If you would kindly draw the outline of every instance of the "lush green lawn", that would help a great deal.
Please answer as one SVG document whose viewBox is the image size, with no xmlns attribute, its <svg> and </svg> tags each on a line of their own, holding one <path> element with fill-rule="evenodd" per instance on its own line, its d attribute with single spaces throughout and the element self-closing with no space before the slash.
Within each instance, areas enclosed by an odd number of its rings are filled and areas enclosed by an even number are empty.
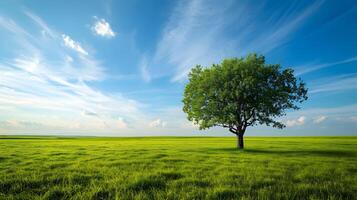
<svg viewBox="0 0 357 200">
<path fill-rule="evenodd" d="M 245 138 L 246 150 L 238 151 L 233 148 L 236 143 L 235 138 L 214 138 L 172 137 L 140 138 L 50 138 L 18 137 L 2 136 L 0 140 L 0 199 L 356 199 L 357 193 L 357 137 L 305 137 Z"/>
</svg>

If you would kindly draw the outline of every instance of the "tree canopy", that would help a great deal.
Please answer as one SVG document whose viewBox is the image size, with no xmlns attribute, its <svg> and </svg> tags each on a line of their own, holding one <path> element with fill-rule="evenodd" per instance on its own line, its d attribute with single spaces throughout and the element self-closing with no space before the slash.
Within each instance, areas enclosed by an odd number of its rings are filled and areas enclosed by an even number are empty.
<svg viewBox="0 0 357 200">
<path fill-rule="evenodd" d="M 183 101 L 184 105 L 183 110 L 188 115 L 188 119 L 198 125 L 200 129 L 206 129 L 215 126 L 219 126 L 228 128 L 230 132 L 242 137 L 247 127 L 262 124 L 279 128 L 285 128 L 284 124 L 274 119 L 283 116 L 287 109 L 299 109 L 297 104 L 307 100 L 307 90 L 303 81 L 295 77 L 292 69 L 288 68 L 282 69 L 279 64 L 266 64 L 264 55 L 250 54 L 244 58 L 236 58 L 224 59 L 221 64 L 214 64 L 210 67 L 205 68 L 199 65 L 193 68 L 188 76 L 189 81 L 185 88 Z"/>
</svg>

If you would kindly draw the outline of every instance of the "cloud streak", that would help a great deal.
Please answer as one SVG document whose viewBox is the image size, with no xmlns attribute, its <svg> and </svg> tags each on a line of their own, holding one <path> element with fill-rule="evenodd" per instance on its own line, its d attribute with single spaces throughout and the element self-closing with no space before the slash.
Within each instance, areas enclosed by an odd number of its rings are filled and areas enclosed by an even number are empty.
<svg viewBox="0 0 357 200">
<path fill-rule="evenodd" d="M 84 55 L 88 55 L 88 52 L 83 49 L 79 43 L 71 39 L 68 35 L 62 34 L 62 38 L 65 46 L 74 50 L 75 51 Z"/>
<path fill-rule="evenodd" d="M 141 76 L 145 82 L 149 82 L 151 79 L 150 73 L 149 73 L 148 69 L 148 65 L 146 57 L 143 57 L 141 60 L 140 65 L 139 63 L 140 67 L 140 72 Z"/>
<path fill-rule="evenodd" d="M 296 30 L 303 25 L 306 20 L 322 5 L 323 1 L 317 1 L 308 5 L 294 7 L 289 4 L 284 4 L 279 8 L 271 10 L 270 16 L 263 16 L 261 11 L 265 9 L 267 5 L 263 3 L 258 6 L 250 1 L 244 2 L 226 1 L 222 2 L 212 1 L 193 0 L 191 1 L 180 1 L 176 6 L 166 25 L 162 34 L 162 38 L 158 43 L 154 57 L 150 71 L 154 74 L 159 74 L 163 67 L 172 77 L 172 81 L 179 81 L 185 79 L 188 72 L 194 65 L 199 64 L 206 66 L 219 62 L 223 57 L 240 56 L 252 51 L 256 51 L 266 53 L 274 49 L 287 42 Z M 227 34 L 228 30 L 233 32 L 234 36 Z M 174 66 L 172 69 L 166 66 Z"/>
<path fill-rule="evenodd" d="M 56 33 L 50 28 L 49 27 L 41 18 L 29 11 L 25 11 L 25 14 L 34 21 L 37 25 L 43 29 L 43 33 L 48 34 L 50 37 L 55 38 L 57 34 L 58 33 Z"/>
<path fill-rule="evenodd" d="M 327 118 L 327 116 L 319 116 L 312 121 L 314 122 L 312 123 L 319 124 L 326 120 Z"/>
<path fill-rule="evenodd" d="M 357 56 L 355 56 L 350 58 L 338 61 L 329 63 L 325 63 L 314 65 L 301 66 L 296 68 L 295 70 L 296 74 L 295 72 L 296 75 L 301 75 L 309 73 L 322 69 L 338 65 L 340 65 L 355 62 L 357 61 Z"/>
<path fill-rule="evenodd" d="M 149 123 L 149 127 L 152 128 L 162 128 L 166 127 L 167 122 L 166 124 L 166 122 L 161 120 L 162 119 L 158 119 L 154 120 Z"/>
<path fill-rule="evenodd" d="M 344 75 L 329 77 L 314 83 L 313 84 L 311 90 L 308 92 L 311 94 L 323 93 L 330 92 L 343 92 L 353 90 L 357 90 L 357 74 L 351 74 L 347 75 Z"/>
<path fill-rule="evenodd" d="M 51 29 L 41 18 L 30 12 L 24 13 L 47 33 L 38 36 L 30 33 L 11 19 L 0 16 L 0 28 L 7 30 L 7 36 L 16 35 L 12 41 L 22 52 L 13 57 L 0 61 L 0 72 L 2 76 L 0 80 L 0 111 L 4 108 L 12 110 L 2 116 L 9 120 L 0 122 L 0 126 L 18 131 L 43 130 L 74 131 L 87 131 L 112 132 L 129 128 L 128 123 L 137 121 L 144 118 L 144 114 L 139 109 L 142 103 L 126 98 L 119 94 L 106 94 L 90 86 L 88 82 L 101 80 L 105 78 L 104 69 L 98 60 L 91 56 L 76 42 L 66 34 L 60 34 L 56 31 Z M 74 54 L 67 49 L 75 50 L 78 54 Z M 64 41 L 65 47 L 60 45 Z M 44 38 L 48 34 L 51 37 Z"/>
<path fill-rule="evenodd" d="M 287 127 L 300 126 L 304 124 L 305 124 L 306 117 L 304 116 L 300 116 L 299 118 L 291 120 L 287 120 L 286 125 Z"/>
</svg>

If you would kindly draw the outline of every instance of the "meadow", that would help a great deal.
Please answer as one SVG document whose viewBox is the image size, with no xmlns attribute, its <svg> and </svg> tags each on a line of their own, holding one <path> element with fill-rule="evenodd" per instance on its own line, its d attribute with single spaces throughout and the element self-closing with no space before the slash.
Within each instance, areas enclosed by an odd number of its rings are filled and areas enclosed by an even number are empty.
<svg viewBox="0 0 357 200">
<path fill-rule="evenodd" d="M 236 139 L 232 137 L 153 137 L 131 138 L 74 138 L 4 136 L 0 136 L 0 199 L 357 199 L 357 137 L 245 137 L 245 151 L 235 150 Z"/>
</svg>

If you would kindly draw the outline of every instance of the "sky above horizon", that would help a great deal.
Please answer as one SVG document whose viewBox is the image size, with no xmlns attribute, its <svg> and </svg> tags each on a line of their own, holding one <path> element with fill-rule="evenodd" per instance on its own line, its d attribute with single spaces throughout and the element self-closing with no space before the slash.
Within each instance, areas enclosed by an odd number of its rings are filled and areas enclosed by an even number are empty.
<svg viewBox="0 0 357 200">
<path fill-rule="evenodd" d="M 283 68 L 290 67 L 295 70 L 295 74 L 307 83 L 309 98 L 298 111 L 288 111 L 286 116 L 279 119 L 288 126 L 282 130 L 259 126 L 247 129 L 246 135 L 271 135 L 280 136 L 303 135 L 357 135 L 357 2 L 341 0 L 311 1 L 276 1 L 222 0 L 139 1 L 109 0 L 85 1 L 5 0 L 0 2 L 0 134 L 85 135 L 108 136 L 181 135 L 193 136 L 230 135 L 227 130 L 220 128 L 201 131 L 187 119 L 183 112 L 181 99 L 189 70 L 197 64 L 208 66 L 230 57 L 241 57 L 253 52 L 265 55 L 267 63 L 280 63 Z"/>
</svg>

